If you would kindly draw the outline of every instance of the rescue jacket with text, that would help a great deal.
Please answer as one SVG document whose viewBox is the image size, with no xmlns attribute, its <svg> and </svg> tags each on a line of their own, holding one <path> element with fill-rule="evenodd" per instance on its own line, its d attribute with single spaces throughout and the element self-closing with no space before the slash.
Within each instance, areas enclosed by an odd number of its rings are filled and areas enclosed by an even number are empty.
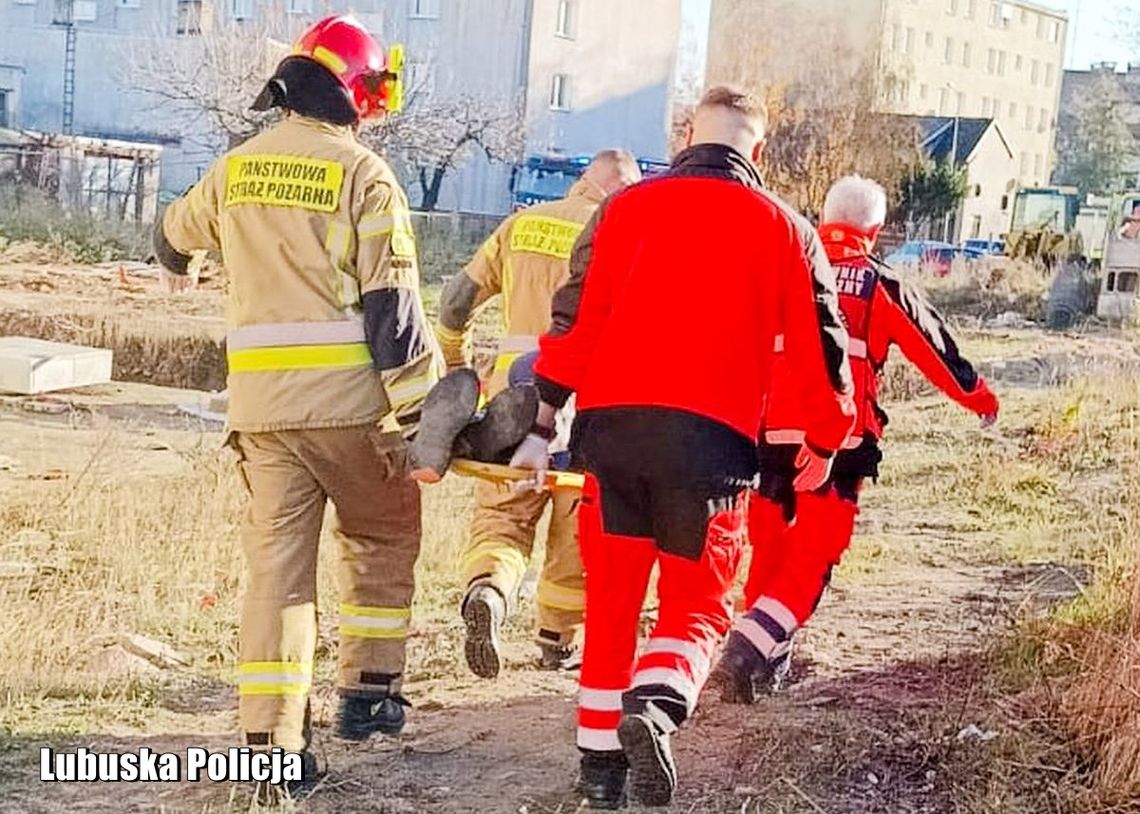
<svg viewBox="0 0 1140 814">
<path fill-rule="evenodd" d="M 846 335 L 839 318 L 834 279 L 818 237 L 809 224 L 763 188 L 759 175 L 746 158 L 727 145 L 697 145 L 679 154 L 668 172 L 611 196 L 599 209 L 579 239 L 571 259 L 569 282 L 554 295 L 551 330 L 541 338 L 536 372 L 544 401 L 558 406 L 576 391 L 578 412 L 618 407 L 663 408 L 690 413 L 725 425 L 755 443 L 763 423 L 775 336 L 784 336 L 784 353 L 796 362 L 804 423 L 810 443 L 823 450 L 836 450 L 846 438 L 854 417 Z"/>
<path fill-rule="evenodd" d="M 187 194 L 167 208 L 155 237 L 159 259 L 178 272 L 179 262 L 195 250 L 219 251 L 229 276 L 227 354 L 230 428 L 246 432 L 357 426 L 395 418 L 406 434 L 415 429 L 422 400 L 438 376 L 438 354 L 420 300 L 416 247 L 406 198 L 387 163 L 358 141 L 352 129 L 292 115 L 223 156 Z"/>
<path fill-rule="evenodd" d="M 942 317 L 927 301 L 919 289 L 872 257 L 875 238 L 848 224 L 834 223 L 820 226 L 821 239 L 836 275 L 840 307 L 850 336 L 849 353 L 855 389 L 856 423 L 843 449 L 853 451 L 878 444 L 888 418 L 878 403 L 880 376 L 892 346 L 897 346 L 931 383 L 955 401 L 978 415 L 996 414 L 999 403 L 982 378 L 961 354 Z M 769 445 L 798 444 L 805 437 L 796 396 L 797 362 L 783 353 L 777 361 L 772 404 L 763 439 Z M 837 470 L 849 470 L 839 461 Z"/>
<path fill-rule="evenodd" d="M 442 294 L 436 334 L 448 368 L 470 364 L 470 337 L 473 318 L 478 309 L 492 297 L 502 295 L 502 331 L 488 395 L 493 395 L 506 386 L 508 372 L 513 361 L 523 354 L 537 350 L 539 337 L 550 327 L 551 299 L 568 278 L 571 252 L 576 240 L 604 197 L 603 191 L 590 181 L 583 179 L 574 184 L 566 198 L 537 205 L 514 214 L 500 224 L 461 273 L 450 281 Z"/>
</svg>

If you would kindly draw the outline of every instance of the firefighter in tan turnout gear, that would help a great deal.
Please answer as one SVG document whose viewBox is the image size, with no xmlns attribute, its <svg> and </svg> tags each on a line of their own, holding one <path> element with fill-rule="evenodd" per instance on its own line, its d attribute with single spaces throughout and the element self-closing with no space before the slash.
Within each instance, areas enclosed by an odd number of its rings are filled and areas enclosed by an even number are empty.
<svg viewBox="0 0 1140 814">
<path fill-rule="evenodd" d="M 487 394 L 492 397 L 507 386 L 510 366 L 523 355 L 537 350 L 537 338 L 549 328 L 552 295 L 568 278 L 568 260 L 577 237 L 606 196 L 641 179 L 637 161 L 627 152 L 611 149 L 598 154 L 563 199 L 531 207 L 509 217 L 491 235 L 465 269 L 448 284 L 442 296 L 436 333 L 449 369 L 470 366 L 470 329 L 474 313 L 491 298 L 500 294 L 504 329 Z M 509 604 L 515 601 L 534 544 L 536 528 L 548 502 L 552 504 L 545 560 L 537 591 L 537 636 L 544 666 L 557 669 L 573 656 L 576 636 L 582 621 L 584 595 L 581 562 L 578 548 L 575 509 L 579 494 L 573 490 L 513 493 L 480 481 L 476 487 L 477 505 L 467 545 L 462 552 L 459 566 L 462 580 L 468 587 L 461 611 L 467 626 L 466 658 L 472 671 L 485 678 L 496 677 L 501 665 L 498 635 Z"/>
<path fill-rule="evenodd" d="M 421 531 L 419 487 L 406 477 L 405 438 L 415 433 L 421 401 L 437 377 L 438 352 L 420 300 L 416 249 L 405 196 L 388 165 L 355 138 L 358 121 L 398 106 L 400 53 L 387 54 L 352 16 L 323 19 L 303 34 L 254 104 L 254 109 L 284 108 L 285 120 L 224 155 L 186 196 L 169 206 L 156 233 L 156 251 L 166 269 L 183 274 L 192 251 L 220 251 L 230 276 L 227 343 L 230 439 L 249 498 L 240 536 L 249 572 L 241 619 L 237 676 L 241 730 L 248 746 L 305 751 L 309 741 L 309 697 L 317 635 L 316 576 L 318 545 L 327 500 L 335 505 L 339 563 L 338 735 L 355 740 L 402 729 L 405 705 L 401 681 Z"/>
</svg>

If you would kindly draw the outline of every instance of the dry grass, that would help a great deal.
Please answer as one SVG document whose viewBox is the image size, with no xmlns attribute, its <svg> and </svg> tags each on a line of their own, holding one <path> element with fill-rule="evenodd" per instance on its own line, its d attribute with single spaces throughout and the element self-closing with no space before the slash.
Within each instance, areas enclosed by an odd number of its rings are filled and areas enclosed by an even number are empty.
<svg viewBox="0 0 1140 814">
<path fill-rule="evenodd" d="M 994 257 L 968 262 L 961 259 L 955 261 L 948 276 L 940 277 L 927 274 L 922 275 L 922 284 L 934 305 L 949 314 L 966 315 L 991 319 L 1007 311 L 1017 312 L 1028 319 L 1037 321 L 1043 318 L 1045 311 L 1045 302 L 1050 283 L 1050 275 L 1029 263 Z"/>
</svg>

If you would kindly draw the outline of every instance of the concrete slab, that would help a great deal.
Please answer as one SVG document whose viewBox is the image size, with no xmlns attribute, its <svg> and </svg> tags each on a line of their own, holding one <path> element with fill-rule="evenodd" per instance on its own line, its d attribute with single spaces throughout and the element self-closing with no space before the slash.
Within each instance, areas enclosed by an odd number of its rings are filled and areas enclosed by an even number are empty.
<svg viewBox="0 0 1140 814">
<path fill-rule="evenodd" d="M 27 337 L 0 337 L 0 392 L 29 395 L 111 382 L 112 368 L 112 350 L 49 342 Z"/>
</svg>

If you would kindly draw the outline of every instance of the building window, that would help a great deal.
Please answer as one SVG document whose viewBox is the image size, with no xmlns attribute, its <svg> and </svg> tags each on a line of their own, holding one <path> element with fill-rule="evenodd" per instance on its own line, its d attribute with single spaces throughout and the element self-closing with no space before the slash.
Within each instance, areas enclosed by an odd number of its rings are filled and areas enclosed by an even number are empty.
<svg viewBox="0 0 1140 814">
<path fill-rule="evenodd" d="M 231 20 L 240 21 L 249 20 L 254 17 L 254 0 L 229 0 L 229 15 Z"/>
<path fill-rule="evenodd" d="M 556 22 L 556 29 L 555 34 L 560 37 L 570 39 L 574 37 L 574 18 L 576 10 L 575 5 L 571 0 L 559 0 L 558 4 Z"/>
<path fill-rule="evenodd" d="M 1036 36 L 1039 39 L 1044 39 L 1045 35 L 1046 20 L 1042 15 L 1037 15 Z"/>
<path fill-rule="evenodd" d="M 992 27 L 1007 28 L 1012 17 L 1014 10 L 1010 3 L 1002 2 L 991 2 L 990 23 Z"/>
<path fill-rule="evenodd" d="M 1015 70 L 1019 72 L 1023 69 L 1023 57 L 1021 54 L 1017 54 L 1015 60 Z"/>
<path fill-rule="evenodd" d="M 555 74 L 552 78 L 550 101 L 550 109 L 560 111 L 568 111 L 570 107 L 569 84 L 569 77 L 565 74 Z"/>
<path fill-rule="evenodd" d="M 1047 63 L 1045 69 L 1045 87 L 1053 87 L 1055 79 L 1055 66 L 1051 63 Z"/>
<path fill-rule="evenodd" d="M 944 63 L 948 65 L 953 63 L 953 39 L 949 37 L 945 38 L 944 59 Z"/>
<path fill-rule="evenodd" d="M 920 84 L 919 91 L 919 99 L 925 101 L 928 96 L 928 86 L 925 84 Z"/>
<path fill-rule="evenodd" d="M 1019 169 L 1019 175 L 1023 177 L 1027 174 L 1028 168 L 1028 155 L 1024 152 L 1020 152 Z"/>
<path fill-rule="evenodd" d="M 1031 64 L 1030 79 L 1032 85 L 1037 85 L 1040 77 L 1040 64 L 1038 60 L 1034 59 Z"/>
<path fill-rule="evenodd" d="M 981 100 L 981 113 L 982 117 L 990 117 L 992 101 L 988 96 L 983 96 Z"/>
<path fill-rule="evenodd" d="M 1025 112 L 1024 128 L 1027 130 L 1031 129 L 1033 125 L 1034 109 L 1031 105 L 1027 105 Z"/>
<path fill-rule="evenodd" d="M 177 0 L 177 22 L 176 33 L 182 35 L 196 35 L 202 33 L 205 19 L 204 8 L 204 0 Z"/>
<path fill-rule="evenodd" d="M 946 13 L 949 15 L 956 15 L 958 10 L 958 0 L 947 0 L 946 7 Z"/>
<path fill-rule="evenodd" d="M 997 51 L 990 47 L 987 54 L 987 62 L 986 71 L 991 75 L 996 73 L 997 65 Z"/>
<path fill-rule="evenodd" d="M 909 55 L 913 54 L 915 30 L 913 27 L 907 27 L 905 33 L 904 50 L 905 54 Z"/>
<path fill-rule="evenodd" d="M 1004 76 L 1006 73 L 1007 53 L 1001 50 L 998 54 L 998 59 L 997 72 L 999 76 Z"/>
<path fill-rule="evenodd" d="M 92 22 L 96 21 L 98 14 L 98 3 L 94 0 L 75 0 L 71 4 L 70 22 Z M 57 1 L 57 18 L 66 20 L 68 17 L 66 13 L 60 14 L 58 10 L 61 5 L 67 6 L 65 2 L 63 5 Z"/>
<path fill-rule="evenodd" d="M 1016 119 L 1018 111 L 1018 107 L 1017 103 L 1010 101 L 1008 108 L 1008 116 L 1011 120 Z"/>
<path fill-rule="evenodd" d="M 425 61 L 415 61 L 408 64 L 407 79 L 407 92 L 410 98 L 420 97 L 429 98 L 434 94 L 436 82 L 435 67 L 433 63 Z"/>
<path fill-rule="evenodd" d="M 116 0 L 116 7 L 120 8 L 133 9 L 141 8 L 141 0 Z"/>
<path fill-rule="evenodd" d="M 1025 26 L 1028 25 L 1029 19 L 1029 14 L 1028 10 L 1023 7 L 1020 12 L 1020 17 L 1021 25 Z"/>
<path fill-rule="evenodd" d="M 934 34 L 930 31 L 926 31 L 924 37 L 925 48 L 932 48 L 934 44 Z"/>
<path fill-rule="evenodd" d="M 949 93 L 948 88 L 944 87 L 940 88 L 939 97 L 939 113 L 943 115 L 947 114 L 949 111 Z"/>
<path fill-rule="evenodd" d="M 962 50 L 962 66 L 966 68 L 971 68 L 971 46 L 969 42 L 964 42 Z"/>
<path fill-rule="evenodd" d="M 10 126 L 10 118 L 8 101 L 9 91 L 5 90 L 0 90 L 0 127 L 7 128 Z"/>
<path fill-rule="evenodd" d="M 1038 129 L 1038 133 L 1043 133 L 1048 129 L 1049 118 L 1047 109 L 1041 108 L 1039 112 Z"/>
<path fill-rule="evenodd" d="M 1060 25 L 1058 21 L 1054 20 L 1049 22 L 1049 32 L 1048 41 L 1051 43 L 1057 43 L 1059 40 Z"/>
<path fill-rule="evenodd" d="M 438 19 L 440 15 L 440 0 L 410 0 L 409 18 L 418 19 Z"/>
<path fill-rule="evenodd" d="M 1036 154 L 1034 158 L 1034 175 L 1036 179 L 1040 180 L 1043 174 L 1043 158 L 1041 154 Z"/>
<path fill-rule="evenodd" d="M 965 94 L 962 92 L 957 92 L 955 115 L 960 116 L 965 112 Z"/>
<path fill-rule="evenodd" d="M 310 0 L 287 0 L 287 5 L 286 10 L 288 14 L 309 14 L 311 11 Z"/>
<path fill-rule="evenodd" d="M 977 0 L 968 0 L 966 16 L 970 19 L 974 18 L 976 14 L 976 4 Z"/>
</svg>

